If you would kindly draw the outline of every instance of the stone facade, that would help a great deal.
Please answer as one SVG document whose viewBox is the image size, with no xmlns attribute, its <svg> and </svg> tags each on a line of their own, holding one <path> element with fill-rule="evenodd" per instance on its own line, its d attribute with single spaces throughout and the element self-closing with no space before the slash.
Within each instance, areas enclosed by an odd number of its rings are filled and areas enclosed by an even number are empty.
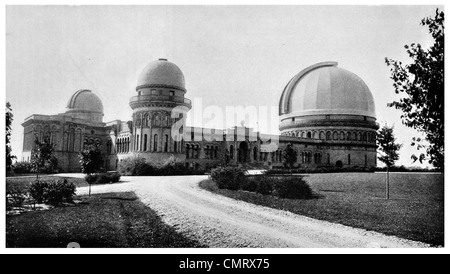
<svg viewBox="0 0 450 274">
<path fill-rule="evenodd" d="M 291 80 L 285 88 L 280 99 L 280 136 L 257 133 L 250 128 L 237 127 L 225 130 L 187 127 L 185 123 L 186 116 L 191 107 L 191 101 L 185 97 L 186 92 L 184 76 L 178 67 L 165 59 L 160 59 L 149 64 L 140 75 L 136 89 L 137 95 L 130 98 L 129 104 L 133 111 L 132 121 L 115 120 L 107 123 L 102 122 L 103 107 L 99 98 L 89 90 L 78 90 L 70 99 L 65 113 L 54 115 L 33 115 L 24 120 L 24 138 L 22 160 L 29 162 L 34 139 L 49 136 L 56 145 L 56 152 L 61 172 L 80 172 L 80 166 L 77 155 L 86 139 L 95 139 L 103 144 L 104 170 L 116 170 L 120 161 L 130 156 L 144 158 L 147 162 L 162 164 L 172 161 L 181 162 L 194 169 L 209 169 L 220 164 L 225 154 L 228 154 L 232 163 L 251 168 L 279 168 L 283 167 L 282 152 L 288 144 L 292 144 L 298 155 L 298 160 L 295 166 L 299 168 L 311 169 L 323 167 L 376 167 L 376 131 L 378 127 L 375 115 L 372 95 L 361 79 L 352 73 L 336 67 L 338 63 L 330 62 L 316 64 L 302 71 Z M 356 98 L 350 104 L 341 97 L 347 94 Z M 317 78 L 319 82 L 311 84 Z"/>
</svg>

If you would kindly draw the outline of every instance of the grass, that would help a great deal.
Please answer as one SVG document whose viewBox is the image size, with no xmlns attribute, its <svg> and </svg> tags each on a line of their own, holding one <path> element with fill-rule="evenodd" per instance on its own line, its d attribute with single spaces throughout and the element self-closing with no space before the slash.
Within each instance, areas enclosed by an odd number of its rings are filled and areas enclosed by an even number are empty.
<svg viewBox="0 0 450 274">
<path fill-rule="evenodd" d="M 71 242 L 78 242 L 82 248 L 93 247 L 97 248 L 116 247 L 151 247 L 164 248 L 187 247 L 205 247 L 195 241 L 191 240 L 176 232 L 174 228 L 164 224 L 154 211 L 138 200 L 133 192 L 113 193 L 94 195 L 90 197 L 84 196 L 76 197 L 83 201 L 74 206 L 55 208 L 49 210 L 30 212 L 15 216 L 6 216 L 6 244 L 7 248 L 16 247 L 56 247 L 65 248 Z"/>
<path fill-rule="evenodd" d="M 30 185 L 36 180 L 36 176 L 30 175 L 31 176 L 21 177 L 6 177 L 6 183 L 9 184 L 13 184 L 22 189 L 25 191 L 29 189 Z M 75 183 L 73 184 L 77 187 L 82 187 L 89 186 L 89 185 L 85 180 L 84 178 L 76 178 L 68 177 L 56 176 L 44 175 L 40 175 L 38 180 L 45 181 L 49 181 L 61 179 L 66 179 L 70 182 Z"/>
<path fill-rule="evenodd" d="M 224 189 L 218 189 L 214 182 L 207 180 L 200 183 L 201 188 L 232 198 L 268 207 L 289 211 L 301 215 L 354 227 L 380 232 L 389 235 L 393 235 L 412 240 L 425 242 L 435 246 L 444 246 L 444 174 L 409 174 L 391 173 L 391 200 L 385 200 L 385 173 L 334 173 L 332 174 L 313 174 L 307 175 L 303 178 L 309 183 L 313 191 L 321 198 L 317 199 L 301 200 L 282 199 L 272 196 L 266 196 L 241 190 L 237 191 L 232 191 Z"/>
</svg>

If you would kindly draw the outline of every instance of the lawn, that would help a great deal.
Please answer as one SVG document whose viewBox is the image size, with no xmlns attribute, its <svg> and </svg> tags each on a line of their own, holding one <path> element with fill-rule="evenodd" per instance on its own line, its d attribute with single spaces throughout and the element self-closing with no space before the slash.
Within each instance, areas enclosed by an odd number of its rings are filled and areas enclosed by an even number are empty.
<svg viewBox="0 0 450 274">
<path fill-rule="evenodd" d="M 444 174 L 391 173 L 391 200 L 385 200 L 385 173 L 334 173 L 332 174 L 313 174 L 305 175 L 304 179 L 308 182 L 313 190 L 320 198 L 307 200 L 290 200 L 243 191 L 233 191 L 217 188 L 214 182 L 208 180 L 200 183 L 201 187 L 213 192 L 236 199 L 260 205 L 283 210 L 314 218 L 379 232 L 389 235 L 393 235 L 408 239 L 425 242 L 437 246 L 444 246 Z"/>
<path fill-rule="evenodd" d="M 191 240 L 176 232 L 174 228 L 164 224 L 154 211 L 138 200 L 133 192 L 113 193 L 94 195 L 90 197 L 84 196 L 75 197 L 83 202 L 72 206 L 61 207 L 43 211 L 36 211 L 24 213 L 20 215 L 6 217 L 6 244 L 7 248 L 16 247 L 56 247 L 65 248 L 71 242 L 78 242 L 82 248 L 94 247 L 98 248 L 115 247 L 151 247 L 164 248 L 187 247 L 205 247 L 195 241 Z"/>
<path fill-rule="evenodd" d="M 11 177 L 6 177 L 6 183 L 9 184 L 13 184 L 19 186 L 22 190 L 27 190 L 31 184 L 32 183 L 36 180 L 36 176 L 30 175 L 31 176 Z M 48 181 L 62 179 L 66 178 L 68 181 L 73 183 L 77 187 L 81 187 L 88 186 L 88 184 L 85 180 L 84 178 L 62 177 L 60 176 L 40 175 L 38 180 L 44 181 Z"/>
</svg>

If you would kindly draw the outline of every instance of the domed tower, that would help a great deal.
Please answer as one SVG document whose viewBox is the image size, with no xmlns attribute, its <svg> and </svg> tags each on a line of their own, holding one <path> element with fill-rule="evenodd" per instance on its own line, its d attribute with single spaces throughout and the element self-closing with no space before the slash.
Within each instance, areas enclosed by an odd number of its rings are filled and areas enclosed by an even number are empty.
<svg viewBox="0 0 450 274">
<path fill-rule="evenodd" d="M 323 62 L 311 66 L 301 71 L 290 80 L 284 89 L 279 103 L 280 129 L 282 135 L 302 138 L 319 140 L 320 147 L 325 155 L 321 157 L 321 165 L 355 167 L 371 167 L 376 166 L 376 131 L 379 127 L 376 121 L 374 99 L 369 89 L 362 79 L 350 71 L 337 67 L 338 63 L 334 62 Z"/>
<path fill-rule="evenodd" d="M 65 113 L 71 117 L 85 120 L 90 121 L 98 122 L 102 122 L 103 116 L 103 105 L 99 97 L 93 93 L 89 90 L 79 90 L 73 94 L 68 102 Z"/>
<path fill-rule="evenodd" d="M 173 156 L 175 160 L 183 160 L 184 155 L 182 150 L 181 135 L 183 133 L 186 114 L 191 108 L 191 101 L 185 98 L 186 91 L 184 75 L 178 66 L 170 62 L 166 59 L 159 59 L 148 64 L 141 73 L 138 79 L 136 90 L 137 96 L 130 98 L 130 106 L 133 110 L 133 127 L 132 132 L 133 136 L 132 151 L 140 156 L 152 161 L 161 163 L 166 161 Z"/>
</svg>

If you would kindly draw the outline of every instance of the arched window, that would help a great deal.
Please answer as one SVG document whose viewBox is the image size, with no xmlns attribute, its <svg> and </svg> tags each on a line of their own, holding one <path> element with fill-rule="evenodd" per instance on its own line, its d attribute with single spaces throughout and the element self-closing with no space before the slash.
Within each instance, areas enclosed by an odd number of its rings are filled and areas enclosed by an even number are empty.
<svg viewBox="0 0 450 274">
<path fill-rule="evenodd" d="M 174 147 L 173 145 L 174 149 L 174 152 L 178 152 L 178 148 L 177 141 L 174 141 L 174 145 L 173 143 Z"/>
<path fill-rule="evenodd" d="M 319 139 L 324 140 L 325 138 L 325 133 L 321 131 L 319 135 Z"/>
<path fill-rule="evenodd" d="M 340 134 L 340 140 L 345 140 L 345 134 L 346 133 L 342 132 Z"/>
<path fill-rule="evenodd" d="M 196 145 L 195 150 L 196 151 L 195 158 L 197 158 L 198 160 L 200 152 L 200 148 L 199 145 Z"/>
<path fill-rule="evenodd" d="M 338 133 L 337 132 L 333 132 L 333 140 L 338 140 Z"/>
<path fill-rule="evenodd" d="M 328 131 L 326 134 L 326 140 L 331 140 L 331 132 Z"/>
<path fill-rule="evenodd" d="M 165 135 L 164 146 L 164 152 L 168 152 L 169 139 L 167 134 Z"/>
<path fill-rule="evenodd" d="M 154 135 L 153 144 L 153 151 L 156 152 L 157 152 L 158 148 L 158 135 L 156 134 Z"/>
<path fill-rule="evenodd" d="M 206 159 L 209 158 L 209 146 L 207 146 L 204 148 L 205 152 L 205 157 Z"/>
<path fill-rule="evenodd" d="M 144 145 L 144 149 L 142 150 L 147 151 L 147 134 L 144 134 L 144 141 L 143 139 L 144 144 L 142 145 Z"/>
<path fill-rule="evenodd" d="M 307 138 L 311 138 L 312 136 L 311 137 L 311 132 L 308 132 L 307 134 Z"/>
<path fill-rule="evenodd" d="M 313 139 L 317 139 L 318 138 L 318 134 L 319 133 L 315 132 L 313 134 Z"/>
<path fill-rule="evenodd" d="M 74 151 L 75 143 L 75 129 L 72 128 L 70 131 L 69 140 L 69 151 Z"/>
<path fill-rule="evenodd" d="M 137 135 L 137 141 L 136 146 L 136 150 L 139 151 L 140 147 L 140 142 L 139 144 L 140 139 L 139 141 L 139 135 Z"/>
<path fill-rule="evenodd" d="M 112 154 L 112 144 L 111 140 L 108 139 L 106 145 L 107 154 Z"/>
<path fill-rule="evenodd" d="M 229 150 L 230 155 L 230 159 L 234 159 L 234 147 L 232 144 L 230 147 L 230 152 Z"/>
<path fill-rule="evenodd" d="M 347 141 L 350 141 L 351 139 L 351 132 L 347 132 Z"/>
</svg>

